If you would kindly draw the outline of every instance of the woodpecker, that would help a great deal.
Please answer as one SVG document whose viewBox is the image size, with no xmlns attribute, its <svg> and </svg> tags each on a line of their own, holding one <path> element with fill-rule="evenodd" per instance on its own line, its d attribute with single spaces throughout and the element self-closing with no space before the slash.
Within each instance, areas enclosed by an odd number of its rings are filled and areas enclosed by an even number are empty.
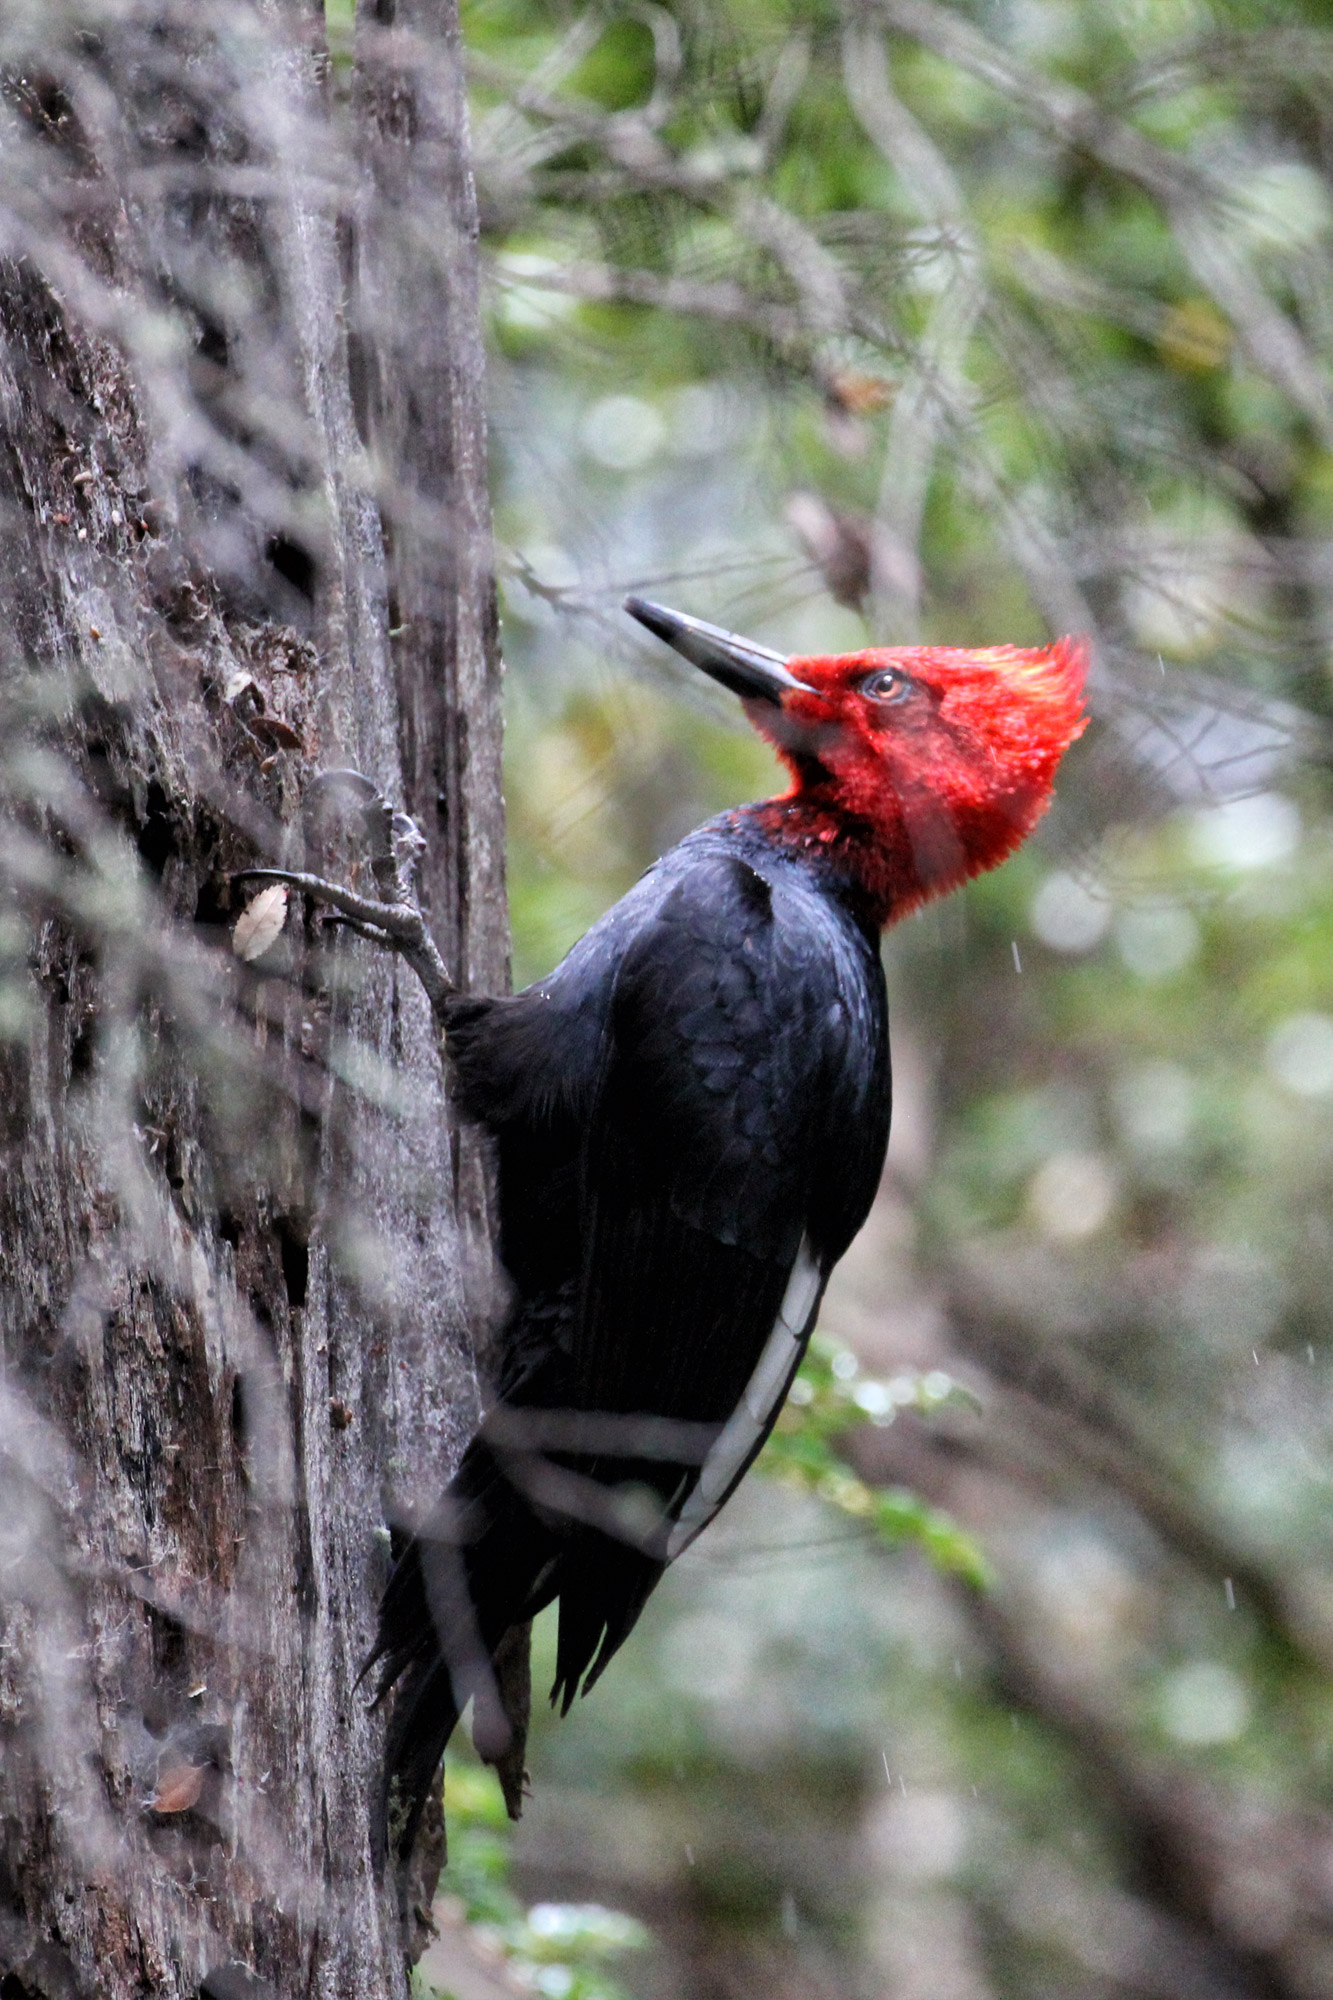
<svg viewBox="0 0 1333 2000">
<path fill-rule="evenodd" d="M 724 1506 L 771 1431 L 806 1348 L 830 1274 L 868 1214 L 882 1171 L 891 1116 L 888 1010 L 878 942 L 884 927 L 1010 855 L 1049 804 L 1059 758 L 1083 728 L 1084 644 L 1069 638 L 1040 649 L 910 647 L 791 659 L 686 615 L 631 597 L 627 611 L 736 696 L 792 773 L 782 796 L 723 812 L 673 847 L 584 937 L 554 971 L 514 997 L 447 996 L 441 1003 L 458 1103 L 496 1142 L 501 1257 L 512 1286 L 492 1407 L 439 1505 L 402 1548 L 382 1603 L 376 1649 L 382 1695 L 397 1685 L 385 1764 L 393 1846 L 407 1854 L 451 1732 L 470 1697 L 479 1749 L 498 1763 L 520 1721 L 499 1685 L 511 1636 L 551 1601 L 560 1601 L 554 1700 L 563 1712 L 602 1675 L 664 1571 Z"/>
</svg>

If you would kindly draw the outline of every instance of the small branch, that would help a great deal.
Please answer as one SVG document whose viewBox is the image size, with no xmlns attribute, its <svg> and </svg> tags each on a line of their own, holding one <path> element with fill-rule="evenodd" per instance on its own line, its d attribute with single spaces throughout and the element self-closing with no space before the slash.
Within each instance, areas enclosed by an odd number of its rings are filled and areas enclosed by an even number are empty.
<svg viewBox="0 0 1333 2000">
<path fill-rule="evenodd" d="M 518 283 L 595 302 L 640 304 L 657 309 L 739 323 L 784 348 L 805 338 L 807 328 L 799 313 L 784 305 L 755 296 L 740 282 L 698 280 L 578 261 L 516 276 L 497 263 L 490 268 L 493 281 L 501 285 Z"/>
<path fill-rule="evenodd" d="M 419 977 L 438 1021 L 444 1022 L 445 1002 L 456 990 L 443 959 L 427 929 L 423 914 L 413 903 L 384 902 L 369 898 L 312 874 L 275 868 L 257 867 L 235 871 L 230 879 L 282 882 L 367 928 L 362 933 L 399 952 Z"/>
<path fill-rule="evenodd" d="M 951 407 L 970 411 L 975 397 L 966 366 L 969 341 L 988 299 L 981 247 L 953 169 L 894 92 L 883 33 L 857 21 L 849 12 L 843 35 L 843 71 L 848 100 L 867 136 L 889 165 L 924 225 L 939 236 L 940 254 L 948 256 L 950 276 L 931 306 L 923 334 L 895 399 L 889 423 L 877 516 L 882 533 L 872 578 L 881 626 L 902 638 L 917 634 L 923 577 L 921 545 L 927 495 L 940 447 L 949 432 Z"/>
<path fill-rule="evenodd" d="M 772 256 L 795 288 L 801 303 L 803 320 L 813 334 L 823 339 L 845 335 L 851 323 L 844 272 L 807 223 L 764 193 L 750 192 L 739 201 L 733 220 L 740 231 Z"/>
<path fill-rule="evenodd" d="M 1161 205 L 1179 246 L 1201 284 L 1237 332 L 1257 367 L 1305 412 L 1327 446 L 1333 442 L 1333 402 L 1321 370 L 1296 323 L 1271 299 L 1237 247 L 1229 224 L 1237 196 L 1227 184 L 1105 111 L 1091 96 L 1072 85 L 1047 79 L 1026 67 L 937 0 L 871 0 L 877 17 L 1004 95 L 1070 148 L 1084 153 L 1137 186 Z"/>
<path fill-rule="evenodd" d="M 253 867 L 234 871 L 231 880 L 259 880 L 283 882 L 359 921 L 373 925 L 386 933 L 389 943 L 411 942 L 411 913 L 396 905 L 389 905 L 349 890 L 313 874 L 270 867 Z"/>
</svg>

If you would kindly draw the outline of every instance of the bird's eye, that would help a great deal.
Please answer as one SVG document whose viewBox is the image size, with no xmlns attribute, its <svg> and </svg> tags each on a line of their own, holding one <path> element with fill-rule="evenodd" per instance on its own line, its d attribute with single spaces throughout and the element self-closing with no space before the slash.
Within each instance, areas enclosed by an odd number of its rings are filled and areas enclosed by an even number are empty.
<svg viewBox="0 0 1333 2000">
<path fill-rule="evenodd" d="M 873 672 L 861 682 L 860 691 L 864 697 L 879 704 L 893 704 L 902 702 L 912 693 L 914 684 L 908 676 L 897 669 L 885 668 Z"/>
</svg>

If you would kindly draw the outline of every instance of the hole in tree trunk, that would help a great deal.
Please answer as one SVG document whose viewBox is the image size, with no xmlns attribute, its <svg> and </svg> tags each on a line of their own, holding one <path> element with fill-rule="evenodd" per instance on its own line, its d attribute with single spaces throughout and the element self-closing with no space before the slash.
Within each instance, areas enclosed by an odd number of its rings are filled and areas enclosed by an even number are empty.
<svg viewBox="0 0 1333 2000">
<path fill-rule="evenodd" d="M 281 1217 L 276 1220 L 275 1229 L 278 1237 L 284 1281 L 290 1307 L 294 1310 L 305 1308 L 308 1284 L 309 1253 L 304 1222 L 299 1218 Z"/>
<path fill-rule="evenodd" d="M 313 556 L 299 543 L 283 534 L 272 538 L 266 548 L 267 559 L 277 573 L 303 597 L 313 603 L 315 594 L 317 566 Z"/>
<path fill-rule="evenodd" d="M 137 847 L 145 864 L 154 876 L 160 879 L 167 862 L 177 851 L 176 830 L 165 793 L 160 785 L 153 781 L 148 788 L 145 803 L 145 816 L 136 838 Z"/>
<path fill-rule="evenodd" d="M 234 1444 L 239 1457 L 244 1458 L 247 1440 L 246 1399 L 243 1375 L 238 1374 L 233 1380 L 230 1403 L 230 1426 Z"/>
<path fill-rule="evenodd" d="M 96 1042 L 96 1021 L 89 1013 L 81 1019 L 73 1033 L 70 1045 L 70 1080 L 84 1080 L 92 1073 Z"/>
</svg>

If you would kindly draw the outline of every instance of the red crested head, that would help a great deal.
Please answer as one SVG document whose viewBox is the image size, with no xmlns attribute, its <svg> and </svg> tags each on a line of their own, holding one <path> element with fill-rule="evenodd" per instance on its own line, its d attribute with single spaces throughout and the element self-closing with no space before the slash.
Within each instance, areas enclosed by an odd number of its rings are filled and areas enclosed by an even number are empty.
<svg viewBox="0 0 1333 2000">
<path fill-rule="evenodd" d="M 1087 662 L 1086 642 L 1068 637 L 1038 649 L 879 648 L 848 655 L 784 659 L 748 642 L 632 599 L 635 615 L 743 697 L 748 716 L 789 765 L 795 781 L 787 794 L 751 811 L 773 836 L 798 847 L 820 849 L 855 878 L 880 923 L 894 921 L 1002 861 L 1020 845 L 1050 803 L 1060 757 L 1086 726 L 1083 696 Z"/>
<path fill-rule="evenodd" d="M 977 651 L 938 647 L 875 649 L 853 655 L 792 659 L 788 668 L 811 692 L 785 692 L 781 702 L 748 701 L 750 720 L 774 743 L 794 774 L 793 790 L 776 806 L 796 806 L 801 822 L 813 817 L 830 846 L 846 841 L 859 852 L 856 870 L 884 921 L 895 920 L 1001 862 L 1020 845 L 1050 804 L 1059 759 L 1086 726 L 1083 697 L 1088 651 L 1079 639 L 1062 639 L 1043 649 L 999 647 Z"/>
</svg>

